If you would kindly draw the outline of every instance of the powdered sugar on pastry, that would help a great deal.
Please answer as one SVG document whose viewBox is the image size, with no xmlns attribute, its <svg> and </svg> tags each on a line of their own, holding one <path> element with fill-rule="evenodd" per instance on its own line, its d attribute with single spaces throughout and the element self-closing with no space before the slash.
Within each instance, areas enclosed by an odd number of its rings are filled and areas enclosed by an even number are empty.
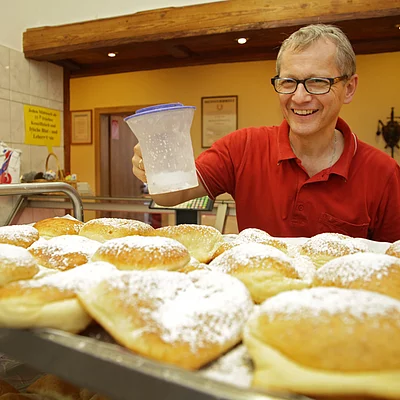
<svg viewBox="0 0 400 400">
<path fill-rule="evenodd" d="M 256 243 L 248 243 L 246 244 L 241 244 L 226 251 L 216 258 L 209 264 L 210 268 L 217 270 L 220 272 L 228 273 L 235 269 L 235 265 L 239 265 L 247 267 L 252 267 L 256 268 L 260 266 L 264 260 L 270 258 L 278 261 L 287 263 L 294 273 L 295 269 L 291 263 L 291 259 L 281 251 L 272 246 Z M 235 259 L 235 263 L 231 262 Z"/>
<path fill-rule="evenodd" d="M 186 265 L 190 260 L 190 256 L 188 251 L 185 246 L 173 239 L 155 236 L 140 236 L 136 235 L 110 240 L 102 244 L 93 256 L 91 261 L 104 261 L 112 263 L 120 270 L 135 270 L 158 269 L 176 270 Z"/>
<path fill-rule="evenodd" d="M 29 252 L 29 251 L 24 248 L 17 246 L 6 244 L 0 244 L 0 265 L 6 266 L 24 267 L 29 266 L 36 265 L 36 262 L 34 258 Z"/>
<path fill-rule="evenodd" d="M 26 288 L 51 287 L 56 288 L 61 291 L 70 291 L 75 292 L 87 290 L 101 281 L 115 276 L 120 273 L 113 265 L 103 262 L 96 262 L 94 263 L 88 263 L 67 271 L 47 275 L 42 278 L 19 282 L 20 286 Z"/>
<path fill-rule="evenodd" d="M 389 315 L 394 312 L 400 314 L 400 301 L 391 298 L 387 296 L 372 292 L 361 290 L 354 290 L 348 289 L 319 287 L 297 291 L 297 290 L 281 293 L 265 301 L 260 307 L 257 315 L 266 314 L 272 322 L 277 316 L 280 319 L 292 319 L 309 317 L 318 318 L 323 318 L 324 315 L 336 315 L 345 314 L 349 317 L 363 321 L 365 317 L 382 316 Z M 400 320 L 397 321 L 398 325 L 400 330 Z M 349 327 L 352 323 L 349 319 Z"/>
<path fill-rule="evenodd" d="M 210 378 L 237 386 L 246 388 L 250 387 L 253 375 L 253 364 L 245 346 L 244 345 L 240 345 L 235 348 L 214 362 L 208 367 L 200 371 L 200 374 L 209 378 Z"/>
<path fill-rule="evenodd" d="M 386 251 L 386 254 L 393 256 L 398 257 L 400 258 L 400 240 L 398 240 L 390 245 Z"/>
<path fill-rule="evenodd" d="M 358 253 L 337 258 L 327 263 L 317 271 L 317 277 L 322 283 L 325 281 L 338 281 L 345 285 L 359 279 L 370 280 L 373 278 L 378 279 L 388 275 L 391 268 L 396 268 L 400 271 L 400 259 L 389 255 L 372 253 Z"/>
<path fill-rule="evenodd" d="M 61 235 L 45 241 L 36 242 L 28 249 L 37 260 L 41 264 L 46 267 L 55 269 L 64 270 L 86 263 L 100 246 L 99 242 L 83 237 L 76 235 Z"/>
<path fill-rule="evenodd" d="M 127 249 L 139 249 L 145 251 L 150 258 L 152 256 L 160 258 L 169 254 L 174 249 L 178 248 L 185 250 L 184 246 L 178 242 L 172 239 L 154 236 L 155 237 L 135 236 L 130 236 L 122 238 L 114 239 L 107 242 L 100 247 L 105 254 L 109 253 L 113 253 L 117 255 L 123 253 Z"/>
<path fill-rule="evenodd" d="M 316 267 L 315 266 L 309 257 L 305 256 L 298 256 L 295 258 L 291 258 L 290 261 L 296 270 L 300 278 L 307 282 L 312 282 L 315 276 L 316 271 Z"/>
<path fill-rule="evenodd" d="M 253 306 L 249 293 L 243 284 L 238 280 L 227 275 L 205 271 L 196 271 L 186 274 L 162 271 L 147 271 L 143 272 L 125 273 L 121 279 L 112 281 L 107 284 L 118 289 L 123 303 L 140 304 L 140 313 L 145 323 L 144 331 L 157 333 L 166 343 L 182 342 L 188 343 L 192 351 L 205 346 L 210 343 L 221 344 L 231 339 L 240 337 L 242 326 L 249 316 Z"/>
<path fill-rule="evenodd" d="M 258 243 L 272 238 L 268 233 L 259 229 L 255 228 L 247 228 L 239 233 L 237 238 L 247 242 L 256 242 Z"/>
<path fill-rule="evenodd" d="M 323 233 L 314 236 L 306 241 L 301 247 L 302 250 L 312 254 L 322 254 L 332 256 L 339 256 L 361 252 L 368 252 L 368 246 L 359 240 L 345 235 L 334 233 Z"/>
<path fill-rule="evenodd" d="M 9 226 L 4 226 L 0 227 L 0 243 L 10 244 L 26 248 L 39 239 L 39 234 L 38 230 L 33 227 L 29 225 L 11 225 Z"/>
</svg>

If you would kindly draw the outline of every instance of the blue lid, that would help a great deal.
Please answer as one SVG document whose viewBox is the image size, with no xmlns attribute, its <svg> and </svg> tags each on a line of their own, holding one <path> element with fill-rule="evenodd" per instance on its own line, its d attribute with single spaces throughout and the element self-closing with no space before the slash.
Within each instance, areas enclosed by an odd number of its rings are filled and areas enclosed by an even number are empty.
<svg viewBox="0 0 400 400">
<path fill-rule="evenodd" d="M 185 106 L 181 103 L 177 102 L 178 103 L 170 103 L 151 106 L 140 109 L 135 112 L 136 113 L 125 118 L 124 117 L 124 121 L 126 121 L 131 118 L 143 115 L 157 112 L 166 111 L 185 109 L 195 109 L 195 107 L 193 106 Z"/>
</svg>

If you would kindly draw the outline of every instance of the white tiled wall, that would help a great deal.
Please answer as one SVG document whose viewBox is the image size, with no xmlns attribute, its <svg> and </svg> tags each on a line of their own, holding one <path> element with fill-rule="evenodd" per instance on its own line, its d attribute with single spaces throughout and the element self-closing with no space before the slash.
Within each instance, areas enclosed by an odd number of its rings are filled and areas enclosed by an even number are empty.
<svg viewBox="0 0 400 400">
<path fill-rule="evenodd" d="M 23 53 L 0 45 L 0 140 L 6 143 L 11 147 L 22 150 L 21 163 L 21 174 L 32 171 L 44 172 L 45 162 L 47 155 L 47 147 L 41 146 L 33 146 L 24 144 L 25 133 L 24 128 L 24 104 L 46 107 L 61 111 L 61 146 L 52 148 L 59 159 L 62 168 L 64 164 L 63 153 L 63 72 L 62 68 L 54 64 L 26 59 Z M 3 225 L 10 213 L 14 200 L 0 195 L 0 225 Z"/>
</svg>

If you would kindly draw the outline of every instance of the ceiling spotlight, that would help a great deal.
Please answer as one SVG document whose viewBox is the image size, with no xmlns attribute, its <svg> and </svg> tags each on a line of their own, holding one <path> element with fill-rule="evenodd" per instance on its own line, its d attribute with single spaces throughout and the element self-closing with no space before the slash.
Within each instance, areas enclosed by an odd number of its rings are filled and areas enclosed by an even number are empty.
<svg viewBox="0 0 400 400">
<path fill-rule="evenodd" d="M 238 44 L 245 44 L 248 40 L 247 38 L 241 37 L 243 38 L 238 38 L 237 40 Z"/>
<path fill-rule="evenodd" d="M 110 58 L 117 57 L 115 56 L 119 53 L 115 52 L 109 52 L 108 55 L 108 57 L 112 57 Z"/>
<path fill-rule="evenodd" d="M 397 23 L 396 28 L 400 29 L 400 24 L 398 24 Z"/>
</svg>

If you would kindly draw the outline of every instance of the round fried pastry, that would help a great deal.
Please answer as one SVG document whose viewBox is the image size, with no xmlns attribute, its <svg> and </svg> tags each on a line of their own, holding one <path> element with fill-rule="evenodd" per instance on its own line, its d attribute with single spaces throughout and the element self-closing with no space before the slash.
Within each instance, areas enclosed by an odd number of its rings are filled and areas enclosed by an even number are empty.
<svg viewBox="0 0 400 400">
<path fill-rule="evenodd" d="M 389 399 L 398 399 L 400 394 L 400 301 L 377 293 L 361 290 L 321 287 L 282 293 L 265 301 L 249 319 L 244 330 L 244 342 L 255 364 L 253 385 L 270 390 L 281 390 L 317 397 L 326 395 L 334 398 L 366 396 Z"/>
<path fill-rule="evenodd" d="M 127 237 L 110 240 L 100 246 L 92 258 L 92 261 L 105 261 L 114 265 L 120 270 L 142 270 L 153 269 L 178 270 L 185 266 L 190 262 L 190 255 L 186 247 L 177 241 L 169 238 L 154 236 L 149 237 L 141 236 L 127 236 Z"/>
<path fill-rule="evenodd" d="M 112 239 L 135 235 L 146 236 L 153 236 L 155 230 L 152 226 L 141 221 L 119 218 L 97 218 L 89 221 L 84 224 L 79 233 L 82 236 L 98 241 L 102 243 Z"/>
<path fill-rule="evenodd" d="M 390 245 L 386 251 L 386 254 L 392 256 L 394 256 L 400 258 L 400 240 L 397 241 L 391 244 Z"/>
<path fill-rule="evenodd" d="M 208 264 L 211 270 L 227 273 L 241 280 L 249 290 L 255 303 L 260 303 L 266 299 L 282 291 L 311 287 L 315 267 L 309 262 L 308 269 L 309 276 L 304 275 L 307 269 L 303 260 L 299 269 L 295 260 L 289 257 L 281 251 L 274 247 L 267 245 L 256 243 L 249 243 L 236 246 L 226 251 Z"/>
<path fill-rule="evenodd" d="M 32 278 L 40 271 L 36 261 L 27 249 L 9 244 L 0 244 L 0 286 L 3 286 L 10 282 Z"/>
<path fill-rule="evenodd" d="M 241 330 L 251 311 L 253 306 L 249 293 L 241 282 L 227 275 L 205 271 L 197 271 L 186 274 L 166 271 L 136 271 L 122 273 L 117 279 L 105 280 L 91 290 L 79 293 L 79 297 L 83 305 L 96 321 L 104 327 L 117 341 L 133 351 L 153 359 L 189 369 L 196 369 L 218 357 L 241 340 Z"/>
<path fill-rule="evenodd" d="M 369 250 L 368 246 L 360 241 L 359 239 L 350 237 L 346 235 L 335 233 L 322 233 L 312 237 L 299 247 L 300 254 L 310 257 L 313 263 L 319 268 L 327 262 L 335 258 L 351 254 L 362 252 L 368 252 Z"/>
<path fill-rule="evenodd" d="M 275 247 L 284 252 L 287 253 L 288 249 L 287 244 L 283 241 L 277 238 L 273 237 L 266 232 L 256 228 L 248 228 L 241 231 L 238 235 L 237 240 L 240 243 L 258 243 L 268 245 Z"/>
<path fill-rule="evenodd" d="M 0 243 L 13 245 L 25 248 L 28 248 L 32 244 L 39 239 L 39 233 L 37 229 L 29 225 L 11 225 L 0 227 Z"/>
<path fill-rule="evenodd" d="M 41 237 L 48 239 L 58 236 L 67 235 L 78 235 L 80 230 L 84 223 L 78 220 L 74 219 L 66 218 L 54 217 L 38 221 L 33 225 L 38 231 Z"/>
<path fill-rule="evenodd" d="M 88 262 L 100 245 L 100 242 L 76 235 L 62 235 L 50 239 L 46 241 L 39 241 L 33 244 L 28 250 L 35 258 L 39 264 L 47 268 L 55 269 L 61 271 L 65 271 Z"/>
<path fill-rule="evenodd" d="M 384 254 L 370 253 L 359 253 L 345 256 L 334 259 L 323 265 L 316 273 L 314 281 L 314 286 L 330 286 L 353 289 L 362 289 L 376 292 L 400 299 L 400 259 L 396 257 Z"/>
<path fill-rule="evenodd" d="M 156 229 L 155 234 L 158 236 L 167 237 L 178 241 L 184 245 L 188 250 L 191 256 L 195 258 L 202 263 L 207 263 L 211 260 L 216 249 L 220 243 L 223 243 L 223 236 L 217 229 L 211 226 L 191 224 L 179 224 L 181 225 L 167 226 Z"/>
<path fill-rule="evenodd" d="M 99 262 L 80 266 L 65 272 L 48 275 L 40 279 L 36 279 L 14 282 L 0 288 L 0 327 L 15 328 L 24 328 L 43 327 L 59 329 L 74 333 L 85 329 L 91 321 L 90 316 L 83 309 L 76 296 L 76 292 L 87 289 L 101 280 L 115 275 L 120 272 L 111 264 Z"/>
</svg>

